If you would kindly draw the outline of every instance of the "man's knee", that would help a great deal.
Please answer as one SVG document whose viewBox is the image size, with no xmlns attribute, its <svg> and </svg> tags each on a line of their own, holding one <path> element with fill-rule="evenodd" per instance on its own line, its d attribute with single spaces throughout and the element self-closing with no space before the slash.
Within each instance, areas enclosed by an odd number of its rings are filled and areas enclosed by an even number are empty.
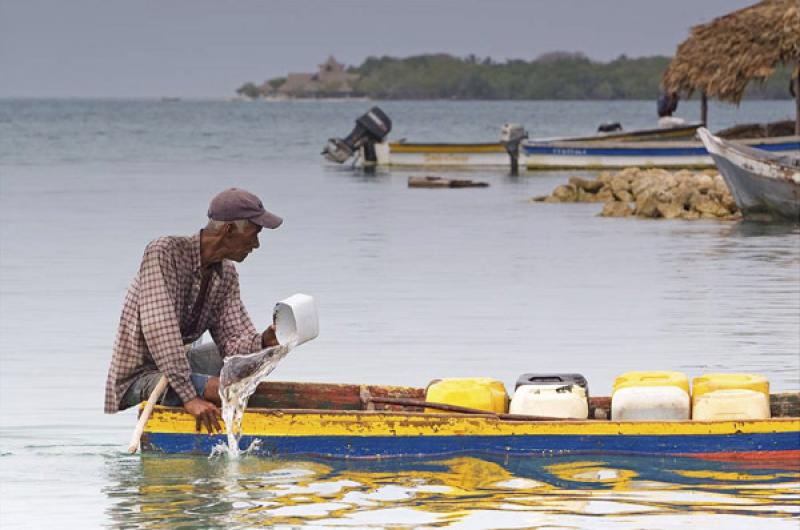
<svg viewBox="0 0 800 530">
<path fill-rule="evenodd" d="M 130 386 L 123 397 L 120 406 L 121 409 L 132 407 L 140 403 L 149 399 L 150 395 L 156 387 L 162 375 L 156 372 L 144 374 L 137 378 Z"/>
<path fill-rule="evenodd" d="M 212 342 L 189 349 L 188 358 L 190 363 L 191 369 L 193 373 L 217 376 L 220 374 L 223 364 L 218 347 Z"/>
</svg>

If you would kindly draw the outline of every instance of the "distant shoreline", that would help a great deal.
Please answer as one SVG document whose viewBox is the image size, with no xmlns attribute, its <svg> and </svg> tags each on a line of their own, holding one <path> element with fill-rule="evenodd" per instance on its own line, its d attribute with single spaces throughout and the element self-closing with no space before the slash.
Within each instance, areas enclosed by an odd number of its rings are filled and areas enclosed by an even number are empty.
<svg viewBox="0 0 800 530">
<path fill-rule="evenodd" d="M 253 100 L 226 96 L 181 96 L 178 101 L 163 101 L 161 96 L 13 96 L 0 96 L 0 101 L 70 101 L 75 102 L 86 101 L 131 102 L 135 101 L 171 104 L 210 102 L 218 102 L 251 104 L 268 103 L 272 104 L 283 103 L 328 102 L 332 103 L 353 102 L 440 102 L 444 103 L 495 102 L 499 103 L 548 102 L 563 102 L 567 101 L 584 102 L 653 102 L 653 98 L 601 99 L 582 98 L 574 99 L 555 99 L 551 98 L 535 99 L 453 99 L 449 98 L 411 99 L 351 98 L 292 98 L 280 100 L 258 99 Z M 767 101 L 793 101 L 790 97 L 782 98 L 747 97 L 744 101 L 752 102 Z M 699 97 L 695 96 L 685 101 L 699 101 Z"/>
<path fill-rule="evenodd" d="M 426 100 L 524 101 L 535 100 L 573 101 L 584 100 L 610 101 L 631 100 L 655 100 L 660 92 L 661 78 L 672 58 L 664 56 L 631 58 L 623 55 L 609 62 L 596 62 L 579 53 L 550 52 L 531 61 L 517 60 L 496 61 L 489 57 L 481 59 L 473 55 L 461 58 L 445 54 L 421 55 L 404 58 L 382 57 L 369 57 L 358 67 L 348 67 L 331 57 L 318 66 L 318 72 L 289 73 L 285 76 L 269 79 L 261 84 L 247 82 L 235 90 L 239 97 L 250 99 L 312 99 L 319 98 L 342 99 L 365 97 L 371 100 Z M 752 83 L 746 94 L 746 99 L 782 100 L 792 98 L 789 92 L 790 67 L 778 68 L 764 84 Z"/>
</svg>

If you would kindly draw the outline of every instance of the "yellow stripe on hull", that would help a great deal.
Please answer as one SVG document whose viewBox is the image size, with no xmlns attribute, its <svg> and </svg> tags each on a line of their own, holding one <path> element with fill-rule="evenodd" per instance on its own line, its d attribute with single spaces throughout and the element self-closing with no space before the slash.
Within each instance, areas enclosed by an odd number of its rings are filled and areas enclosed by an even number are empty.
<svg viewBox="0 0 800 530">
<path fill-rule="evenodd" d="M 485 153 L 506 153 L 505 147 L 501 144 L 421 144 L 389 143 L 390 153 L 435 153 L 439 154 L 456 153 L 476 154 Z"/>
<path fill-rule="evenodd" d="M 739 434 L 800 432 L 800 418 L 785 418 L 765 420 L 713 421 L 639 421 L 635 422 L 589 421 L 528 422 L 500 420 L 490 416 L 379 412 L 293 412 L 262 409 L 245 413 L 241 433 L 253 436 L 283 436 L 287 437 L 308 436 L 483 436 L 568 435 L 580 436 L 607 435 L 645 435 L 654 436 Z M 176 433 L 191 434 L 196 432 L 194 417 L 180 409 L 156 406 L 144 430 L 151 433 Z"/>
</svg>

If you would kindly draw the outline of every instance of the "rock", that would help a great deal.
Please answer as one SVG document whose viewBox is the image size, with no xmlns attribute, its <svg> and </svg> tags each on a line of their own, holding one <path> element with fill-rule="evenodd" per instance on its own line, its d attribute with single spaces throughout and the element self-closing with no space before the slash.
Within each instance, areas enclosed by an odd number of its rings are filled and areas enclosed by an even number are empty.
<svg viewBox="0 0 800 530">
<path fill-rule="evenodd" d="M 623 190 L 619 191 L 616 191 L 613 193 L 616 200 L 627 203 L 633 201 L 633 197 L 632 194 L 627 191 Z"/>
<path fill-rule="evenodd" d="M 658 209 L 659 201 L 658 201 L 655 193 L 651 192 L 644 193 L 644 192 L 636 196 L 636 203 L 634 213 L 639 216 L 643 217 L 652 218 L 659 217 L 660 213 Z"/>
<path fill-rule="evenodd" d="M 693 208 L 703 217 L 725 217 L 731 213 L 724 206 L 707 196 L 704 196 L 695 202 Z"/>
<path fill-rule="evenodd" d="M 682 205 L 672 202 L 668 203 L 659 203 L 657 207 L 659 212 L 660 216 L 666 219 L 673 219 L 682 217 L 685 211 Z"/>
<path fill-rule="evenodd" d="M 609 187 L 603 187 L 595 196 L 598 202 L 608 202 L 615 201 L 615 195 Z"/>
<path fill-rule="evenodd" d="M 530 201 L 531 202 L 545 202 L 548 198 L 550 196 L 546 195 L 541 195 L 543 196 L 536 196 L 531 198 Z"/>
<path fill-rule="evenodd" d="M 628 203 L 615 201 L 605 203 L 601 212 L 599 215 L 605 217 L 625 217 L 630 216 L 633 212 Z"/>
<path fill-rule="evenodd" d="M 630 192 L 631 186 L 631 182 L 627 179 L 620 176 L 615 176 L 610 180 L 608 184 L 615 195 L 621 192 Z"/>
<path fill-rule="evenodd" d="M 671 203 L 675 202 L 675 196 L 672 190 L 661 188 L 655 191 L 656 198 L 659 203 Z"/>
<path fill-rule="evenodd" d="M 695 192 L 688 183 L 682 182 L 673 192 L 673 202 L 680 205 L 683 209 L 691 208 L 691 204 L 690 200 Z"/>
<path fill-rule="evenodd" d="M 682 219 L 689 220 L 695 220 L 700 218 L 700 214 L 696 211 L 692 211 L 684 210 L 683 214 L 681 216 Z"/>
<path fill-rule="evenodd" d="M 731 193 L 727 193 L 723 195 L 721 203 L 727 210 L 733 214 L 739 214 L 739 209 L 734 198 Z"/>
<path fill-rule="evenodd" d="M 729 193 L 729 189 L 724 179 L 721 175 L 718 174 L 713 177 L 713 188 L 721 193 Z"/>
<path fill-rule="evenodd" d="M 701 202 L 707 200 L 707 198 L 704 194 L 697 190 L 693 188 L 689 188 L 690 190 L 688 199 L 685 203 L 686 207 L 691 210 L 696 210 L 696 205 Z"/>
<path fill-rule="evenodd" d="M 621 177 L 631 182 L 639 177 L 640 169 L 635 167 L 633 168 L 626 168 L 617 174 L 617 176 Z"/>
<path fill-rule="evenodd" d="M 631 191 L 634 197 L 638 200 L 639 195 L 646 191 L 650 190 L 657 185 L 657 180 L 658 179 L 649 174 L 645 174 L 631 182 Z"/>
<path fill-rule="evenodd" d="M 569 183 L 576 187 L 577 189 L 585 191 L 591 193 L 595 193 L 600 190 L 603 186 L 603 182 L 596 180 L 588 180 L 575 176 L 569 178 Z"/>
<path fill-rule="evenodd" d="M 679 183 L 678 179 L 672 174 L 668 174 L 660 178 L 663 187 L 664 186 L 667 189 L 671 189 L 677 187 Z"/>
<path fill-rule="evenodd" d="M 700 191 L 700 192 L 705 193 L 714 186 L 714 182 L 713 178 L 706 174 L 702 174 L 695 176 L 694 187 Z"/>
<path fill-rule="evenodd" d="M 556 202 L 575 202 L 577 199 L 577 190 L 574 185 L 570 184 L 566 184 L 557 187 L 553 192 L 552 197 L 558 201 Z"/>
<path fill-rule="evenodd" d="M 606 185 L 613 179 L 616 175 L 607 171 L 604 171 L 600 173 L 596 180 Z"/>
<path fill-rule="evenodd" d="M 740 216 L 733 197 L 718 172 L 711 170 L 697 173 L 688 170 L 672 171 L 655 168 L 647 169 L 627 168 L 616 173 L 602 171 L 595 180 L 572 176 L 567 184 L 558 186 L 549 197 L 536 197 L 530 200 L 540 202 L 605 202 L 600 215 L 606 217 L 620 217 L 635 215 L 646 218 L 685 219 L 690 220 L 703 218 L 734 219 Z"/>
<path fill-rule="evenodd" d="M 604 202 L 603 198 L 599 198 L 597 194 L 586 191 L 582 189 L 577 189 L 577 202 Z"/>
</svg>

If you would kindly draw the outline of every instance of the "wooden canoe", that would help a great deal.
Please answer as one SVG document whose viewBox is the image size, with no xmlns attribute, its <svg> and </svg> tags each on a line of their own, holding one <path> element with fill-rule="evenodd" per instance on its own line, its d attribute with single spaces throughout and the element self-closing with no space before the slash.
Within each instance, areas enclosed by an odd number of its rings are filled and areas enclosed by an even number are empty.
<svg viewBox="0 0 800 530">
<path fill-rule="evenodd" d="M 269 382 L 260 385 L 243 420 L 241 446 L 246 449 L 255 439 L 261 443 L 255 453 L 262 455 L 301 455 L 348 458 L 373 458 L 459 454 L 549 455 L 556 454 L 622 454 L 687 456 L 711 459 L 800 459 L 800 393 L 773 394 L 771 398 L 772 418 L 765 420 L 709 421 L 612 421 L 608 419 L 610 398 L 590 397 L 590 420 L 542 420 L 494 414 L 424 413 L 422 407 L 381 403 L 380 399 L 419 402 L 426 394 L 423 388 L 311 383 Z M 195 419 L 180 408 L 157 406 L 146 425 L 141 450 L 146 453 L 209 454 L 213 446 L 224 441 L 224 435 L 211 435 L 195 432 Z"/>
</svg>

